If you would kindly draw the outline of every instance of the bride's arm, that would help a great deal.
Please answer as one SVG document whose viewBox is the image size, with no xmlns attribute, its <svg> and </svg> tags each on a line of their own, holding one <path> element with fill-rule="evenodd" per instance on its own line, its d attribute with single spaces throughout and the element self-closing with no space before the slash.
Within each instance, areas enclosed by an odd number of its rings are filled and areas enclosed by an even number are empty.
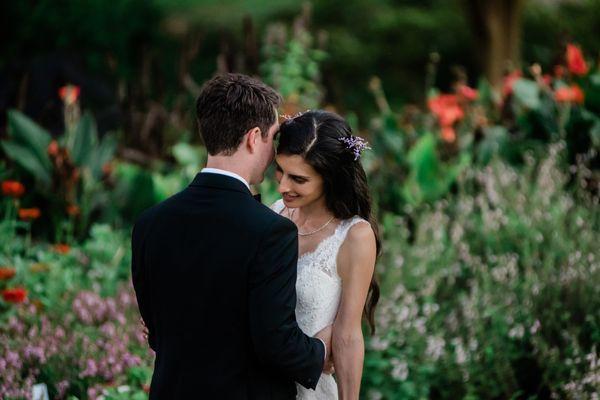
<svg viewBox="0 0 600 400">
<path fill-rule="evenodd" d="M 364 355 L 364 341 L 361 326 L 361 321 L 369 287 L 374 269 L 376 254 L 376 245 L 374 233 L 368 224 L 360 223 L 352 227 L 338 254 L 338 273 L 342 280 L 342 296 L 338 312 L 333 326 L 332 351 L 340 400 L 358 399 L 362 374 Z"/>
</svg>

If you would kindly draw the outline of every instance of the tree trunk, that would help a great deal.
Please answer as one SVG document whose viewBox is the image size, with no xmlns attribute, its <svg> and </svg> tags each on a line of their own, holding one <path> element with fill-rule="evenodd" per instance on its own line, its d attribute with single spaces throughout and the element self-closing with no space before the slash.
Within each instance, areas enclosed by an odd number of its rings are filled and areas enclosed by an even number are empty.
<svg viewBox="0 0 600 400">
<path fill-rule="evenodd" d="M 475 39 L 476 47 L 479 55 L 482 68 L 486 77 L 493 86 L 498 88 L 501 84 L 504 73 L 508 70 L 516 68 L 520 63 L 521 18 L 525 0 L 466 0 L 467 9 Z"/>
</svg>

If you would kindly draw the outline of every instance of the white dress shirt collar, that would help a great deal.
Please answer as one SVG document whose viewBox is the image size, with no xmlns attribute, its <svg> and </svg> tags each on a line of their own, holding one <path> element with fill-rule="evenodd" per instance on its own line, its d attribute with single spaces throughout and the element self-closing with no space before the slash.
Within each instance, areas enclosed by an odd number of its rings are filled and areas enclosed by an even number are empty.
<svg viewBox="0 0 600 400">
<path fill-rule="evenodd" d="M 199 172 L 204 173 L 209 173 L 225 175 L 236 179 L 240 181 L 250 190 L 250 187 L 247 181 L 236 173 L 230 171 L 214 168 L 210 168 L 206 167 L 208 168 L 204 168 Z"/>
</svg>

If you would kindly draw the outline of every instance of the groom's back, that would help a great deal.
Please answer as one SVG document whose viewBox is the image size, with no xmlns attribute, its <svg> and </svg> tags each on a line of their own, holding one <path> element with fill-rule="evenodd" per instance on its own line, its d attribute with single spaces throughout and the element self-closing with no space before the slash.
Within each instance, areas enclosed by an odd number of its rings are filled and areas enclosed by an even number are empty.
<svg viewBox="0 0 600 400">
<path fill-rule="evenodd" d="M 232 399 L 263 398 L 293 398 L 295 391 L 294 383 L 278 376 L 277 372 L 261 366 L 254 351 L 250 332 L 248 295 L 250 275 L 266 228 L 274 223 L 288 223 L 252 198 L 242 183 L 232 178 L 214 174 L 199 174 L 192 184 L 185 190 L 143 213 L 135 226 L 133 236 L 133 279 L 141 312 L 150 329 L 150 342 L 157 355 L 150 397 L 165 399 L 209 398 Z"/>
</svg>

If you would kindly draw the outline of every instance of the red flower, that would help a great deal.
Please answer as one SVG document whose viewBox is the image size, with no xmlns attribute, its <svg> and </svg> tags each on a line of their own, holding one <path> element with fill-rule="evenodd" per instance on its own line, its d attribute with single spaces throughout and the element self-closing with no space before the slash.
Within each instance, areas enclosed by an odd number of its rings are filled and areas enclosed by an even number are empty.
<svg viewBox="0 0 600 400">
<path fill-rule="evenodd" d="M 547 86 L 550 86 L 552 84 L 552 80 L 553 80 L 552 76 L 548 74 L 543 74 L 541 78 L 543 83 Z"/>
<path fill-rule="evenodd" d="M 8 280 L 15 276 L 16 272 L 14 268 L 8 267 L 0 267 L 0 281 L 4 280 Z"/>
<path fill-rule="evenodd" d="M 19 287 L 12 288 L 6 289 L 1 292 L 4 301 L 11 303 L 21 303 L 25 300 L 27 296 L 27 292 L 23 287 Z"/>
<path fill-rule="evenodd" d="M 39 208 L 20 208 L 18 211 L 19 218 L 23 220 L 33 220 L 38 218 L 41 216 L 41 212 Z"/>
<path fill-rule="evenodd" d="M 71 105 L 75 103 L 78 99 L 80 92 L 80 88 L 77 86 L 71 85 L 67 85 L 62 87 L 59 89 L 59 95 L 60 97 L 66 105 Z"/>
<path fill-rule="evenodd" d="M 579 104 L 583 104 L 584 100 L 584 93 L 578 85 L 575 84 L 571 86 L 565 86 L 560 88 L 555 91 L 554 95 L 556 102 L 570 102 Z"/>
<path fill-rule="evenodd" d="M 50 156 L 56 157 L 57 156 L 59 152 L 59 148 L 58 144 L 56 140 L 52 140 L 50 144 L 48 145 L 47 152 Z"/>
<path fill-rule="evenodd" d="M 7 180 L 9 181 L 3 181 L 2 184 L 2 191 L 5 196 L 8 196 L 16 198 L 20 197 L 24 194 L 25 190 L 25 189 L 24 185 L 17 181 L 13 181 Z"/>
<path fill-rule="evenodd" d="M 457 89 L 458 94 L 464 98 L 469 101 L 473 101 L 477 99 L 478 97 L 478 91 L 466 85 L 462 84 Z"/>
<path fill-rule="evenodd" d="M 577 75 L 581 76 L 587 74 L 588 70 L 588 67 L 582 53 L 581 49 L 577 46 L 573 44 L 567 44 L 566 52 L 566 56 L 567 66 L 569 70 L 573 75 Z"/>
<path fill-rule="evenodd" d="M 442 94 L 437 96 L 436 96 L 429 99 L 428 104 L 429 108 L 437 117 L 442 130 L 442 139 L 446 141 L 451 142 L 456 139 L 456 135 L 452 125 L 464 117 L 464 113 L 459 104 L 457 95 L 449 94 Z"/>
<path fill-rule="evenodd" d="M 513 85 L 514 85 L 516 81 L 522 77 L 522 73 L 520 70 L 516 70 L 505 76 L 503 81 L 502 96 L 505 97 L 511 94 L 512 94 L 513 89 Z"/>
<path fill-rule="evenodd" d="M 74 205 L 70 204 L 72 205 L 68 205 L 66 209 L 67 214 L 71 216 L 76 216 L 80 214 L 80 208 L 76 205 Z"/>
<path fill-rule="evenodd" d="M 54 251 L 60 254 L 65 254 L 69 253 L 70 249 L 70 246 L 66 244 L 55 244 L 53 247 Z"/>
</svg>

